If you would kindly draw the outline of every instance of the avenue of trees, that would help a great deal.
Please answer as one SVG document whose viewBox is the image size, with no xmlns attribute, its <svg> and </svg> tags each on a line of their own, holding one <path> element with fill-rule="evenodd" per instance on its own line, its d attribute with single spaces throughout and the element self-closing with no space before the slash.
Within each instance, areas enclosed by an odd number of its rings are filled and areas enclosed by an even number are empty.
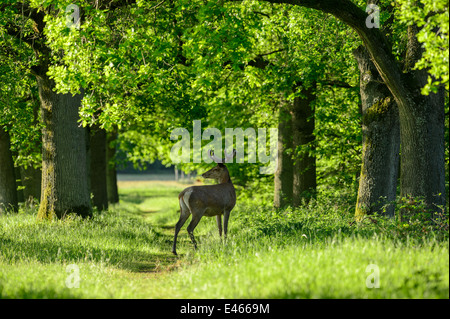
<svg viewBox="0 0 450 319">
<path fill-rule="evenodd" d="M 151 1 L 116 0 L 78 1 L 0 0 L 0 211 L 17 210 L 18 202 L 34 198 L 39 201 L 38 219 L 60 218 L 69 213 L 90 217 L 94 207 L 102 211 L 118 201 L 116 178 L 117 153 L 140 166 L 158 159 L 170 165 L 171 131 L 179 126 L 192 131 L 193 120 L 201 120 L 203 129 L 213 127 L 224 133 L 226 128 L 278 128 L 278 166 L 274 175 L 259 175 L 259 165 L 247 163 L 229 166 L 233 181 L 243 187 L 263 187 L 271 192 L 274 207 L 299 206 L 319 196 L 327 196 L 338 190 L 355 195 L 355 217 L 376 213 L 394 216 L 396 198 L 422 200 L 430 211 L 438 211 L 447 205 L 448 179 L 448 31 L 448 0 L 365 1 L 361 0 L 278 0 L 254 1 L 163 0 Z M 180 164 L 183 170 L 203 170 L 212 164 Z"/>
</svg>

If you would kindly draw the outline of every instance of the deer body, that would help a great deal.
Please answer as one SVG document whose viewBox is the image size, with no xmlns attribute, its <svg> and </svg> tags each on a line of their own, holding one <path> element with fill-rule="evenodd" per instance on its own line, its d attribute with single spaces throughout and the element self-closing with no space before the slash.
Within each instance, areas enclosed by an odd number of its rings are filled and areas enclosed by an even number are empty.
<svg viewBox="0 0 450 319">
<path fill-rule="evenodd" d="M 236 201 L 236 196 L 234 187 L 230 178 L 228 170 L 223 163 L 226 159 L 220 160 L 216 159 L 210 150 L 210 156 L 218 165 L 201 175 L 205 178 L 212 178 L 218 180 L 218 184 L 214 185 L 194 186 L 189 187 L 183 190 L 178 196 L 180 205 L 180 217 L 175 227 L 174 243 L 172 252 L 176 255 L 176 246 L 177 236 L 181 228 L 192 213 L 192 219 L 187 228 L 188 233 L 195 248 L 197 247 L 193 231 L 203 216 L 211 217 L 216 215 L 216 219 L 220 237 L 222 234 L 222 214 L 224 217 L 224 234 L 226 238 L 228 227 L 228 221 L 231 210 L 234 208 Z M 236 155 L 234 150 L 232 156 Z"/>
<path fill-rule="evenodd" d="M 236 199 L 235 190 L 231 182 L 226 185 L 220 184 L 216 185 L 196 186 L 188 187 L 179 194 L 179 200 L 184 202 L 185 205 L 189 208 L 195 208 L 195 210 L 204 211 L 203 216 L 213 217 L 211 216 L 223 215 L 224 211 L 233 209 Z"/>
</svg>

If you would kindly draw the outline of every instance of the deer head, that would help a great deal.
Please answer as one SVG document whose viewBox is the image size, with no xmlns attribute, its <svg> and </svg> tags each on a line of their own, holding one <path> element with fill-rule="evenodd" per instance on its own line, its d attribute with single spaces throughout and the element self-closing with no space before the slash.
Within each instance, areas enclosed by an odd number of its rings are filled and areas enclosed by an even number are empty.
<svg viewBox="0 0 450 319">
<path fill-rule="evenodd" d="M 228 182 L 232 182 L 231 181 L 227 167 L 222 163 L 228 162 L 236 155 L 236 151 L 234 148 L 233 151 L 229 156 L 225 150 L 225 158 L 221 159 L 215 156 L 213 151 L 209 149 L 209 155 L 212 160 L 218 165 L 214 167 L 201 175 L 205 178 L 215 179 L 217 180 L 219 184 Z"/>
</svg>

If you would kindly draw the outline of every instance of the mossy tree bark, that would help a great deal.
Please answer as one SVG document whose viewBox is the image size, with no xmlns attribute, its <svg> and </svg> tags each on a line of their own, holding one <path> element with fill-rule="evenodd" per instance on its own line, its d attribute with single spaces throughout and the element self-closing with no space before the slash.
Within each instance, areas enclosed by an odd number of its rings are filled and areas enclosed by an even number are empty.
<svg viewBox="0 0 450 319">
<path fill-rule="evenodd" d="M 91 215 L 91 208 L 87 167 L 86 144 L 86 129 L 80 126 L 78 122 L 79 117 L 78 112 L 81 102 L 82 94 L 73 95 L 69 94 L 58 94 L 54 92 L 54 82 L 42 71 L 37 77 L 41 106 L 41 116 L 44 125 L 42 133 L 42 181 L 41 200 L 38 215 L 40 219 L 62 218 L 65 214 L 74 213 L 85 217 Z"/>
<path fill-rule="evenodd" d="M 314 128 L 315 130 L 315 110 L 313 104 L 315 97 L 315 84 L 311 87 L 301 91 L 302 96 L 295 97 L 293 105 L 292 114 L 293 146 L 294 150 L 293 185 L 293 206 L 297 206 L 301 205 L 303 201 L 308 201 L 315 196 L 317 184 L 316 177 L 316 168 L 315 141 Z"/>
<path fill-rule="evenodd" d="M 106 131 L 98 126 L 95 126 L 90 128 L 90 141 L 89 145 L 90 151 L 90 181 L 91 191 L 93 195 L 93 205 L 99 210 L 106 210 L 108 207 L 107 180 L 107 168 L 106 135 Z"/>
<path fill-rule="evenodd" d="M 109 203 L 119 203 L 119 197 L 117 183 L 117 175 L 115 159 L 115 155 L 116 151 L 115 142 L 117 139 L 117 131 L 107 132 L 106 151 L 107 177 L 107 187 L 108 199 Z"/>
<path fill-rule="evenodd" d="M 274 179 L 274 207 L 280 208 L 288 205 L 292 205 L 293 201 L 293 171 L 292 148 L 292 118 L 291 111 L 293 102 L 285 100 L 279 111 L 278 130 L 278 164 Z"/>
<path fill-rule="evenodd" d="M 16 211 L 18 206 L 17 189 L 14 166 L 13 160 L 10 148 L 10 138 L 9 134 L 3 126 L 0 126 L 0 213 L 1 213 L 7 210 L 11 210 Z"/>
<path fill-rule="evenodd" d="M 370 58 L 369 54 L 365 48 L 361 46 L 353 52 L 358 64 L 360 72 L 360 89 L 362 108 L 362 119 L 363 147 L 362 162 L 355 216 L 360 219 L 363 215 L 382 211 L 384 205 L 386 215 L 393 216 L 395 208 L 394 201 L 396 197 L 399 161 L 400 134 L 398 108 L 389 90 L 383 82 Z"/>
</svg>

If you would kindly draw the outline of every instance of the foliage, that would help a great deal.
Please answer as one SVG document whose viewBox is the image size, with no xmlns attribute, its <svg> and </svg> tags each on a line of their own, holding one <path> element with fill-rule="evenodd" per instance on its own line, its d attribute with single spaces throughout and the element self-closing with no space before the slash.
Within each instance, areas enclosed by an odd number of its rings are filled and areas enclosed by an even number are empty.
<svg viewBox="0 0 450 319">
<path fill-rule="evenodd" d="M 192 83 L 194 89 L 199 90 L 208 112 L 205 122 L 210 126 L 218 128 L 223 132 L 226 127 L 260 127 L 265 128 L 276 127 L 277 113 L 286 101 L 301 95 L 303 89 L 316 85 L 317 98 L 314 104 L 318 124 L 316 134 L 318 147 L 313 151 L 312 145 L 287 151 L 292 153 L 315 152 L 319 159 L 320 170 L 324 173 L 318 178 L 325 184 L 343 172 L 345 176 L 339 181 L 340 185 L 347 185 L 353 182 L 359 167 L 360 132 L 357 90 L 334 88 L 336 83 L 357 89 L 357 68 L 350 52 L 360 44 L 352 32 L 340 22 L 323 13 L 300 7 L 287 7 L 254 1 L 245 1 L 242 5 L 232 3 L 223 5 L 211 2 L 201 9 L 197 15 L 198 23 L 184 32 L 185 43 L 183 49 L 195 77 Z M 263 184 L 268 178 L 258 175 L 258 166 L 241 164 L 229 169 L 242 185 L 261 178 Z M 191 171 L 196 165 L 187 165 Z"/>
<path fill-rule="evenodd" d="M 49 74 L 55 81 L 59 93 L 76 92 L 83 88 L 85 93 L 80 113 L 82 125 L 98 124 L 109 130 L 120 128 L 119 146 L 126 159 L 141 167 L 158 158 L 170 166 L 169 151 L 174 142 L 169 139 L 171 129 L 184 126 L 192 133 L 192 120 L 201 119 L 204 127 L 215 127 L 223 132 L 228 127 L 276 127 L 278 111 L 286 101 L 302 94 L 303 89 L 316 84 L 316 99 L 313 104 L 316 119 L 315 144 L 287 152 L 313 152 L 317 157 L 319 190 L 323 196 L 335 196 L 345 189 L 355 193 L 360 165 L 361 139 L 358 88 L 358 71 L 351 52 L 362 43 L 348 27 L 328 14 L 298 6 L 288 6 L 248 0 L 241 3 L 205 1 L 164 1 L 160 3 L 137 1 L 125 6 L 111 7 L 103 2 L 79 1 L 83 20 L 79 28 L 67 26 L 67 8 L 71 1 L 24 1 L 45 14 L 44 44 L 50 49 Z M 38 165 L 40 161 L 40 131 L 36 84 L 29 71 L 42 57 L 27 44 L 27 39 L 35 34 L 36 26 L 30 17 L 21 15 L 18 1 L 9 1 L 11 6 L 1 6 L 1 50 L 0 125 L 5 125 L 12 134 L 12 148 L 17 152 L 16 165 Z M 444 1 L 422 1 L 417 5 L 408 0 L 393 3 L 380 0 L 382 30 L 386 35 L 398 60 L 404 59 L 407 39 L 406 26 L 414 24 L 421 28 L 417 38 L 424 46 L 424 55 L 415 67 L 429 69 L 431 82 L 424 87 L 424 93 L 434 91 L 438 84 L 448 85 L 448 4 Z M 241 189 L 265 189 L 264 203 L 270 201 L 273 176 L 261 176 L 255 164 L 233 164 L 229 167 L 234 180 Z M 185 170 L 205 171 L 209 165 L 189 163 L 181 166 Z M 21 37 L 12 36 L 11 23 L 20 26 Z M 354 1 L 363 9 L 366 1 Z M 448 189 L 448 168 L 445 182 Z M 448 146 L 445 159 L 448 165 Z M 446 110 L 448 114 L 448 93 Z M 448 135 L 448 115 L 446 122 Z"/>
<path fill-rule="evenodd" d="M 26 167 L 30 165 L 37 167 L 41 165 L 41 134 L 40 115 L 38 111 L 39 105 L 39 99 L 36 85 L 36 81 L 29 72 L 29 68 L 36 62 L 29 49 L 17 39 L 9 37 L 4 30 L 0 28 L 0 106 L 0 125 L 6 128 L 9 133 L 11 138 L 12 150 L 15 155 L 15 165 Z"/>
<path fill-rule="evenodd" d="M 426 204 L 423 199 L 408 197 L 396 199 L 396 208 L 397 214 L 396 219 L 377 214 L 370 216 L 365 216 L 361 222 L 360 226 L 364 227 L 369 226 L 375 227 L 378 232 L 387 237 L 404 242 L 413 241 L 423 242 L 435 237 L 438 240 L 448 240 L 449 236 L 449 218 L 448 207 L 440 207 L 440 210 L 433 214 L 428 211 Z"/>
<path fill-rule="evenodd" d="M 275 127 L 280 102 L 300 94 L 302 90 L 293 91 L 293 86 L 300 82 L 305 89 L 315 81 L 326 86 L 337 79 L 356 87 L 356 65 L 351 57 L 351 50 L 360 44 L 354 34 L 340 22 L 323 13 L 299 7 L 287 8 L 281 5 L 270 5 L 264 2 L 246 1 L 242 4 L 192 1 L 169 1 L 158 4 L 142 2 L 112 9 L 107 7 L 98 11 L 98 4 L 83 0 L 77 4 L 83 11 L 83 20 L 79 28 L 66 25 L 67 14 L 65 10 L 70 1 L 41 3 L 32 2 L 32 6 L 38 6 L 46 13 L 45 28 L 46 44 L 51 51 L 51 61 L 48 74 L 55 80 L 57 89 L 60 93 L 77 92 L 82 87 L 85 92 L 80 116 L 83 126 L 98 123 L 108 130 L 119 128 L 121 134 L 118 145 L 130 161 L 141 167 L 157 158 L 170 165 L 169 151 L 173 141 L 169 140 L 170 131 L 176 127 L 192 128 L 192 120 L 201 119 L 205 126 L 218 128 L 223 132 L 226 127 Z M 351 134 L 344 136 L 347 130 L 341 129 L 338 121 L 334 122 L 333 134 L 338 135 L 339 147 L 331 148 L 328 142 L 316 149 L 324 172 L 340 172 L 343 168 L 335 164 L 346 158 L 344 171 L 351 167 L 344 184 L 352 181 L 359 158 L 351 154 L 358 149 L 358 136 L 353 135 L 359 120 L 350 120 L 352 127 Z M 358 116 L 355 95 L 347 101 L 348 111 L 343 112 L 341 103 L 326 97 L 327 90 L 315 105 L 319 117 L 330 119 L 326 114 L 334 113 L 333 119 L 341 117 L 348 125 L 348 117 Z M 261 178 L 266 181 L 272 178 L 259 176 L 257 165 L 244 164 L 230 167 L 238 183 L 244 185 L 250 181 Z M 207 165 L 183 164 L 183 170 L 205 170 Z M 265 68 L 258 67 L 259 61 L 265 61 Z M 319 125 L 321 129 L 331 130 L 325 125 Z M 324 132 L 317 130 L 317 136 L 323 136 Z M 335 92 L 333 96 L 346 96 Z"/>
<path fill-rule="evenodd" d="M 162 145 L 169 140 L 170 130 L 179 125 L 184 126 L 191 120 L 203 114 L 202 107 L 196 100 L 195 95 L 190 92 L 188 71 L 181 55 L 180 31 L 187 24 L 192 23 L 189 13 L 178 4 L 171 2 L 156 6 L 152 3 L 143 2 L 110 10 L 97 10 L 96 5 L 88 1 L 80 3 L 84 11 L 84 20 L 79 29 L 65 27 L 65 14 L 62 10 L 57 16 L 48 18 L 48 45 L 56 52 L 63 49 L 65 53 L 62 57 L 57 55 L 53 56 L 54 62 L 49 71 L 50 75 L 56 80 L 58 92 L 76 92 L 82 86 L 86 91 L 80 115 L 84 126 L 97 122 L 104 128 L 110 130 L 116 127 L 123 131 L 134 131 Z M 164 152 L 154 152 L 155 145 L 148 145 L 138 145 L 143 149 L 141 160 L 150 161 L 158 154 L 161 159 L 168 159 L 168 147 L 164 148 Z"/>
<path fill-rule="evenodd" d="M 415 69 L 427 69 L 429 73 L 428 81 L 422 89 L 422 93 L 427 95 L 431 92 L 436 92 L 439 86 L 444 86 L 448 92 L 449 88 L 449 23 L 448 0 L 422 0 L 418 1 L 406 0 L 396 1 L 398 16 L 402 22 L 408 25 L 414 25 L 421 28 L 417 35 L 417 40 L 421 43 L 424 50 L 422 57 L 415 65 Z"/>
<path fill-rule="evenodd" d="M 353 90 L 323 86 L 316 102 L 316 125 L 315 134 L 317 137 L 317 161 L 318 189 L 323 195 L 339 191 L 350 188 L 352 189 L 357 188 L 361 162 L 362 137 L 359 92 Z"/>
</svg>

